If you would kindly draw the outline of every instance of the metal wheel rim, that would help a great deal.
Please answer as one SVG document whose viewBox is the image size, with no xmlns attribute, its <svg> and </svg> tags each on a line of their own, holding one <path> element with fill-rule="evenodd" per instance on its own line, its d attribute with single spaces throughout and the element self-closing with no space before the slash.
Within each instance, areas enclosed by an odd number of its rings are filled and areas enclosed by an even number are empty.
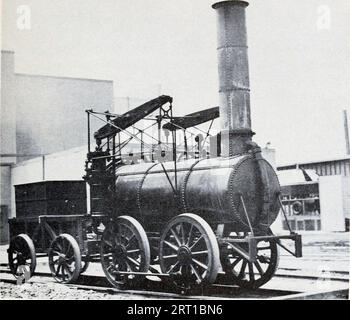
<svg viewBox="0 0 350 320">
<path fill-rule="evenodd" d="M 160 242 L 160 264 L 162 272 L 176 275 L 175 285 L 188 290 L 191 286 L 214 283 L 216 279 L 220 264 L 218 243 L 214 233 L 211 228 L 205 220 L 194 214 L 182 214 L 171 220 L 162 234 Z"/>
<path fill-rule="evenodd" d="M 49 257 L 49 266 L 52 274 L 56 281 L 60 283 L 72 283 L 76 281 L 80 274 L 81 270 L 81 256 L 79 247 L 77 242 L 71 235 L 67 234 L 62 234 L 57 237 L 54 240 L 51 244 L 48 255 Z"/>
<path fill-rule="evenodd" d="M 134 218 L 127 216 L 122 216 L 117 218 L 116 222 L 108 225 L 102 236 L 100 252 L 102 268 L 109 282 L 114 286 L 118 288 L 123 289 L 131 283 L 140 279 L 138 278 L 140 277 L 128 275 L 120 275 L 116 274 L 117 271 L 136 272 L 146 272 L 149 270 L 150 262 L 150 245 L 146 233 L 140 223 Z"/>
<path fill-rule="evenodd" d="M 16 236 L 11 240 L 8 252 L 8 260 L 10 269 L 13 275 L 17 278 L 23 275 L 23 273 L 18 274 L 18 266 L 24 265 L 27 271 L 30 272 L 30 277 L 34 274 L 36 266 L 36 255 L 35 248 L 33 242 L 29 236 L 25 234 L 21 234 Z"/>
</svg>

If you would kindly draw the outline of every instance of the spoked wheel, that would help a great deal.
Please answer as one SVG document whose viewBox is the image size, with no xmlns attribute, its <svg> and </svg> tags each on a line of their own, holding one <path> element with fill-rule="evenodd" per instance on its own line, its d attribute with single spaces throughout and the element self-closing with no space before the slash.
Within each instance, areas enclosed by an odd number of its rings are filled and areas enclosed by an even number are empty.
<svg viewBox="0 0 350 320">
<path fill-rule="evenodd" d="M 32 239 L 28 235 L 24 234 L 19 234 L 12 239 L 8 250 L 8 260 L 10 269 L 13 275 L 17 278 L 22 276 L 26 279 L 30 278 L 34 274 L 36 266 L 36 254 L 34 245 Z"/>
<path fill-rule="evenodd" d="M 256 289 L 267 283 L 274 275 L 278 267 L 279 257 L 278 245 L 277 245 L 276 241 L 270 240 L 257 242 L 257 262 L 252 263 L 237 254 L 232 254 L 222 257 L 222 265 L 223 271 L 226 273 L 228 281 L 232 280 L 232 284 L 235 284 L 243 288 L 250 289 Z M 241 245 L 243 249 L 248 249 L 242 245 Z"/>
<path fill-rule="evenodd" d="M 82 266 L 80 249 L 77 242 L 71 235 L 67 234 L 62 234 L 57 236 L 51 244 L 48 255 L 49 257 L 49 266 L 52 274 L 56 281 L 62 283 L 74 283 L 78 278 L 81 272 L 81 266 Z"/>
<path fill-rule="evenodd" d="M 170 221 L 161 236 L 160 245 L 160 264 L 162 272 L 173 275 L 174 282 L 178 287 L 186 292 L 193 286 L 205 284 L 211 284 L 215 282 L 220 264 L 220 255 L 217 240 L 215 235 L 208 223 L 200 217 L 194 214 L 181 214 Z"/>
<path fill-rule="evenodd" d="M 101 264 L 108 280 L 112 285 L 122 290 L 141 278 L 134 275 L 119 274 L 118 272 L 148 272 L 150 265 L 150 245 L 145 231 L 139 222 L 134 218 L 127 216 L 121 216 L 116 219 L 115 223 L 108 225 L 102 236 L 101 243 Z"/>
</svg>

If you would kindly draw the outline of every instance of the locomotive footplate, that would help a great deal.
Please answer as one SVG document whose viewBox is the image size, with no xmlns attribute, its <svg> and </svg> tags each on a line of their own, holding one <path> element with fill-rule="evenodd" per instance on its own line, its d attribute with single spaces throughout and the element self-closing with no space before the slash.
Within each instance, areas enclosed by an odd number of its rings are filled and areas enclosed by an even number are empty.
<svg viewBox="0 0 350 320">
<path fill-rule="evenodd" d="M 222 252 L 226 254 L 233 253 L 243 258 L 252 263 L 256 262 L 257 260 L 258 245 L 259 243 L 264 242 L 273 242 L 295 257 L 298 258 L 302 257 L 302 238 L 300 234 L 292 233 L 288 235 L 283 235 L 277 236 L 273 235 L 263 236 L 255 236 L 249 235 L 245 237 L 229 237 L 221 238 L 218 240 Z M 293 241 L 294 251 L 293 251 L 282 243 L 282 240 L 289 240 Z"/>
</svg>

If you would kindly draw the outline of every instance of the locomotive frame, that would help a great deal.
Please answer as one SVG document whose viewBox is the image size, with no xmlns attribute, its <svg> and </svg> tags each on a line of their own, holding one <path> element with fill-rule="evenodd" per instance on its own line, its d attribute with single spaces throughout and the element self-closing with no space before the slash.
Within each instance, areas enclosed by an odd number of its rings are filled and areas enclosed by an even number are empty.
<svg viewBox="0 0 350 320">
<path fill-rule="evenodd" d="M 275 236 L 270 230 L 264 234 L 253 228 L 242 195 L 241 200 L 249 226 L 246 231 L 234 233 L 228 224 L 211 225 L 197 214 L 184 212 L 174 217 L 160 230 L 146 230 L 136 218 L 126 215 L 115 217 L 113 212 L 117 205 L 112 195 L 115 191 L 115 172 L 118 167 L 123 166 L 122 151 L 131 140 L 138 140 L 140 144 L 140 161 L 149 161 L 160 167 L 160 171 L 164 173 L 173 191 L 174 198 L 178 198 L 177 171 L 177 164 L 179 160 L 175 129 L 171 131 L 172 142 L 165 144 L 161 141 L 161 130 L 168 124 L 184 132 L 184 147 L 182 155 L 185 160 L 192 156 L 197 161 L 210 155 L 201 153 L 199 144 L 193 153 L 188 150 L 186 131 L 201 123 L 214 120 L 218 115 L 213 110 L 194 116 L 187 116 L 182 118 L 191 122 L 187 127 L 182 127 L 172 113 L 172 97 L 160 96 L 129 112 L 122 116 L 115 115 L 108 112 L 102 113 L 87 110 L 88 130 L 88 151 L 84 179 L 90 187 L 90 211 L 83 214 L 74 214 L 69 210 L 60 215 L 50 215 L 44 214 L 33 217 L 29 212 L 27 217 L 9 219 L 11 240 L 8 252 L 10 268 L 15 276 L 20 276 L 19 265 L 26 265 L 31 275 L 35 274 L 36 257 L 48 256 L 51 273 L 58 282 L 69 283 L 76 282 L 80 274 L 86 271 L 90 262 L 101 262 L 103 269 L 108 280 L 114 287 L 125 288 L 150 276 L 156 276 L 175 285 L 183 292 L 188 292 L 193 286 L 206 285 L 219 281 L 251 289 L 255 289 L 263 285 L 272 278 L 278 266 L 278 247 L 282 248 L 297 258 L 302 256 L 301 236 L 289 230 L 289 235 Z M 144 136 L 150 136 L 144 130 L 140 130 L 134 125 L 143 118 L 152 121 L 149 127 L 158 126 L 158 138 L 150 137 L 156 141 L 156 146 L 149 147 L 150 152 L 145 152 Z M 169 148 L 174 165 L 175 183 L 171 181 L 168 170 L 163 164 L 162 157 L 157 161 L 155 154 L 162 155 L 163 148 Z M 95 134 L 96 149 L 91 152 L 90 129 L 91 115 L 107 124 Z M 285 246 L 281 240 L 291 240 L 294 244 L 294 251 Z M 120 133 L 124 133 L 129 137 L 121 142 Z M 127 130 L 132 127 L 138 131 L 135 135 Z M 211 122 L 206 138 L 210 135 Z M 154 118 L 149 116 L 158 112 Z"/>
</svg>

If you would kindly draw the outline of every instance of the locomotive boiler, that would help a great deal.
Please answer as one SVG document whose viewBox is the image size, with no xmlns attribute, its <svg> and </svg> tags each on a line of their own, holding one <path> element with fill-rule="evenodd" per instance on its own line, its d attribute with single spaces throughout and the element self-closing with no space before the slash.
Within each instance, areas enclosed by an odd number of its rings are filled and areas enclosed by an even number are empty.
<svg viewBox="0 0 350 320">
<path fill-rule="evenodd" d="M 209 159 L 195 159 L 179 162 L 175 173 L 174 162 L 158 163 L 148 163 L 121 167 L 116 170 L 115 195 L 115 201 L 118 205 L 115 210 L 115 215 L 129 215 L 137 219 L 148 230 L 152 231 L 159 230 L 172 218 L 181 213 L 191 212 L 198 215 L 204 219 L 214 228 L 223 223 L 228 231 L 248 231 L 252 228 L 258 233 L 266 233 L 269 227 L 275 220 L 280 208 L 278 202 L 280 189 L 277 177 L 271 165 L 261 157 L 260 149 L 253 146 L 251 152 L 245 154 Z M 175 185 L 175 174 L 177 178 L 177 189 Z"/>
<path fill-rule="evenodd" d="M 88 212 L 82 215 L 40 216 L 38 227 L 33 221 L 33 236 L 41 240 L 41 251 L 47 252 L 52 273 L 57 280 L 65 283 L 74 282 L 87 267 L 90 261 L 99 261 L 107 278 L 112 285 L 122 289 L 150 276 L 166 280 L 168 284 L 174 284 L 184 292 L 193 287 L 222 282 L 248 288 L 258 288 L 271 279 L 278 266 L 278 249 L 282 248 L 296 257 L 301 257 L 301 237 L 289 228 L 290 234 L 274 235 L 270 228 L 280 212 L 286 217 L 281 204 L 279 181 L 273 168 L 262 156 L 260 147 L 251 140 L 254 134 L 251 128 L 250 93 L 246 22 L 245 11 L 249 3 L 239 0 L 217 2 L 213 7 L 217 13 L 219 90 L 220 107 L 200 111 L 181 117 L 173 117 L 173 97 L 163 95 L 127 112 L 123 115 L 87 110 L 88 126 L 88 151 L 84 179 L 88 185 Z M 14 271 L 18 254 L 31 260 L 31 273 L 35 268 L 35 257 L 34 246 L 29 237 L 21 234 L 15 237 L 8 254 Z M 211 121 L 210 126 L 203 141 L 197 136 L 198 147 L 194 151 L 188 147 L 188 134 L 199 125 Z M 209 138 L 216 152 L 200 152 L 200 144 L 210 136 L 209 132 L 213 121 L 220 116 L 221 132 Z M 105 125 L 95 132 L 96 148 L 91 150 L 91 117 L 104 121 Z M 124 153 L 131 140 L 140 143 L 138 151 Z M 20 222 L 16 220 L 11 223 L 27 230 L 28 221 Z M 136 125 L 141 119 L 149 121 L 150 125 L 142 129 Z M 147 129 L 157 127 L 157 137 L 148 134 Z M 176 135 L 182 131 L 184 141 L 180 145 Z M 289 241 L 294 245 L 286 247 L 283 241 Z M 162 142 L 162 131 L 168 139 Z M 146 141 L 146 137 L 153 140 L 152 144 Z M 71 202 L 62 200 L 66 206 Z M 40 230 L 44 233 L 38 236 Z"/>
</svg>

